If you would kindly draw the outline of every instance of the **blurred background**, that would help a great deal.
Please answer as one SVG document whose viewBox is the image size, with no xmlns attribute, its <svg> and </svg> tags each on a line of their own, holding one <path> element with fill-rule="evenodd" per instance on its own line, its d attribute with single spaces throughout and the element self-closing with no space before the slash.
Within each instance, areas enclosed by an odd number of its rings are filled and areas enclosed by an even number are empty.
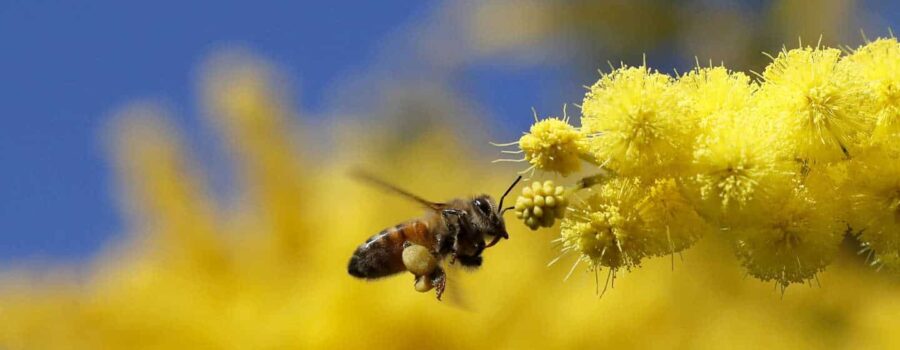
<svg viewBox="0 0 900 350">
<path fill-rule="evenodd" d="M 482 192 L 498 195 L 521 168 L 490 164 L 500 154 L 487 141 L 512 142 L 532 124 L 532 107 L 542 116 L 560 115 L 564 104 L 579 104 L 585 91 L 610 64 L 643 62 L 666 73 L 685 72 L 700 62 L 724 63 L 734 70 L 759 71 L 770 61 L 763 53 L 807 43 L 851 48 L 900 27 L 900 3 L 891 0 L 761 1 L 560 1 L 500 0 L 391 2 L 321 1 L 292 4 L 182 3 L 126 4 L 119 2 L 6 1 L 0 4 L 0 276 L 0 348 L 325 348 L 342 346 L 429 347 L 660 347 L 887 348 L 900 346 L 894 327 L 900 316 L 900 284 L 896 277 L 868 270 L 850 251 L 819 278 L 821 286 L 792 286 L 784 296 L 772 286 L 743 276 L 728 247 L 710 237 L 675 260 L 659 259 L 619 278 L 614 289 L 597 299 L 593 273 L 579 273 L 562 283 L 572 261 L 546 268 L 556 252 L 550 243 L 557 231 L 527 231 L 518 223 L 509 223 L 512 239 L 487 252 L 484 269 L 459 279 L 465 298 L 462 307 L 449 307 L 413 290 L 409 275 L 372 283 L 355 281 L 344 272 L 351 251 L 370 235 L 419 213 L 420 208 L 346 180 L 346 169 L 360 165 L 435 200 Z"/>
</svg>

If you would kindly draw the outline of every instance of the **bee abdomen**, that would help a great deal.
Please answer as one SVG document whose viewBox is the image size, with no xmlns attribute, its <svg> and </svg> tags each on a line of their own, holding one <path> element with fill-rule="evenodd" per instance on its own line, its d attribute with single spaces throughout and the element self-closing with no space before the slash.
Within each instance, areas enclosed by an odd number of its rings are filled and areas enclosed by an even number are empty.
<svg viewBox="0 0 900 350">
<path fill-rule="evenodd" d="M 405 267 L 402 261 L 402 252 L 404 243 L 406 239 L 403 228 L 404 225 L 400 225 L 387 229 L 371 237 L 363 244 L 356 249 L 351 258 L 348 265 L 348 273 L 356 277 L 369 279 L 383 277 L 396 273 L 404 271 Z"/>
</svg>

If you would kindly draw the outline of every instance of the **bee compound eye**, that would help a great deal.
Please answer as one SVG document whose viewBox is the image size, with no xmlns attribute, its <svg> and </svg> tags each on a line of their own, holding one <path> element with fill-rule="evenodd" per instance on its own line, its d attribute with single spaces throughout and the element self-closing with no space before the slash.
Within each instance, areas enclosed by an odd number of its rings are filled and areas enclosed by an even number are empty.
<svg viewBox="0 0 900 350">
<path fill-rule="evenodd" d="M 491 212 L 490 204 L 486 201 L 482 199 L 475 199 L 474 202 L 475 207 L 484 214 L 487 214 Z"/>
</svg>

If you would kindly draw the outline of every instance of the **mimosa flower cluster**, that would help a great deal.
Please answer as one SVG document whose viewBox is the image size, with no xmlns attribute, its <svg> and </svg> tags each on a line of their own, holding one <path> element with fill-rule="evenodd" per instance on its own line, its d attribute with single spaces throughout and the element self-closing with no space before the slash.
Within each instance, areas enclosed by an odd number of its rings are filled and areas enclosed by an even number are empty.
<svg viewBox="0 0 900 350">
<path fill-rule="evenodd" d="M 588 167 L 594 171 L 562 194 L 574 194 L 560 225 L 563 256 L 573 254 L 592 269 L 608 268 L 610 273 L 639 266 L 642 259 L 679 253 L 707 234 L 718 234 L 733 243 L 736 255 L 751 276 L 783 286 L 810 281 L 832 261 L 845 234 L 857 235 L 873 266 L 900 270 L 900 103 L 900 43 L 894 38 L 883 38 L 848 52 L 820 46 L 782 50 L 757 78 L 719 66 L 699 67 L 685 74 L 670 76 L 644 66 L 621 66 L 603 75 L 587 92 L 581 105 L 581 126 L 571 125 L 566 117 L 538 120 L 517 144 L 531 174 L 551 172 L 566 176 Z M 542 226 L 527 222 L 532 229 Z M 527 202 L 528 192 L 519 200 Z"/>
</svg>

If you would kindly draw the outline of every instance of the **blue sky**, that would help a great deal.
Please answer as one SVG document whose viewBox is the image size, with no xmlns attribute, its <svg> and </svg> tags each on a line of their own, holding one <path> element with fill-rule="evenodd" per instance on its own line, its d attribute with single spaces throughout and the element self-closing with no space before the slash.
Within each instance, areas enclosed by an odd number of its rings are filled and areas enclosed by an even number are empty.
<svg viewBox="0 0 900 350">
<path fill-rule="evenodd" d="M 303 106 L 308 110 L 319 108 L 324 89 L 334 78 L 371 60 L 381 39 L 397 26 L 427 12 L 430 2 L 392 2 L 334 1 L 296 6 L 239 5 L 220 1 L 215 5 L 187 1 L 165 2 L 94 1 L 86 4 L 64 1 L 0 2 L 0 167 L 0 261 L 33 258 L 79 259 L 96 251 L 111 236 L 120 234 L 122 223 L 113 192 L 114 178 L 101 141 L 102 131 L 112 109 L 136 98 L 158 98 L 174 109 L 178 124 L 194 134 L 199 124 L 193 79 L 198 62 L 213 48 L 224 43 L 242 43 L 289 69 L 303 92 Z"/>
<path fill-rule="evenodd" d="M 123 219 L 115 195 L 115 178 L 102 142 L 103 129 L 115 108 L 139 98 L 161 101 L 172 111 L 175 122 L 208 159 L 211 137 L 202 124 L 195 89 L 196 67 L 216 48 L 237 42 L 284 67 L 296 89 L 302 110 L 315 113 L 326 107 L 325 97 L 334 82 L 353 72 L 359 72 L 379 57 L 386 39 L 397 40 L 396 31 L 433 11 L 436 1 L 374 2 L 340 0 L 285 5 L 220 2 L 161 1 L 147 2 L 94 1 L 87 4 L 64 1 L 0 1 L 0 177 L 0 264 L 26 259 L 83 260 L 99 250 L 111 238 L 123 234 Z M 485 76 L 485 69 L 474 68 L 469 75 L 486 77 L 469 83 L 472 95 L 483 94 L 502 115 L 512 109 L 527 113 L 531 105 L 519 105 L 518 101 L 536 100 L 539 85 L 553 74 L 538 69 L 530 72 L 497 71 Z M 493 81 L 513 82 L 516 88 L 501 90 L 494 87 Z M 520 128 L 527 127 L 527 118 L 521 118 Z"/>
<path fill-rule="evenodd" d="M 371 64 L 380 53 L 385 39 L 396 38 L 401 27 L 432 12 L 435 1 L 350 1 L 346 0 L 287 2 L 280 5 L 159 1 L 146 2 L 96 1 L 84 4 L 67 1 L 0 1 L 0 197 L 0 264 L 21 259 L 38 258 L 77 260 L 90 256 L 112 237 L 121 234 L 123 224 L 113 191 L 114 179 L 100 136 L 112 110 L 139 97 L 162 100 L 174 111 L 176 125 L 185 129 L 194 142 L 206 142 L 199 119 L 194 79 L 198 63 L 216 47 L 230 43 L 241 43 L 286 68 L 299 93 L 298 102 L 305 111 L 317 112 L 325 108 L 325 97 L 334 81 Z M 473 96 L 494 115 L 518 120 L 499 135 L 513 135 L 526 128 L 531 106 L 547 112 L 556 111 L 564 96 L 580 93 L 581 80 L 568 82 L 572 89 L 546 100 L 547 88 L 568 78 L 555 68 L 505 69 L 490 63 L 471 68 L 461 80 L 468 96 Z M 897 12 L 897 5 L 887 2 L 886 9 Z M 888 15 L 894 23 L 900 15 Z"/>
</svg>

